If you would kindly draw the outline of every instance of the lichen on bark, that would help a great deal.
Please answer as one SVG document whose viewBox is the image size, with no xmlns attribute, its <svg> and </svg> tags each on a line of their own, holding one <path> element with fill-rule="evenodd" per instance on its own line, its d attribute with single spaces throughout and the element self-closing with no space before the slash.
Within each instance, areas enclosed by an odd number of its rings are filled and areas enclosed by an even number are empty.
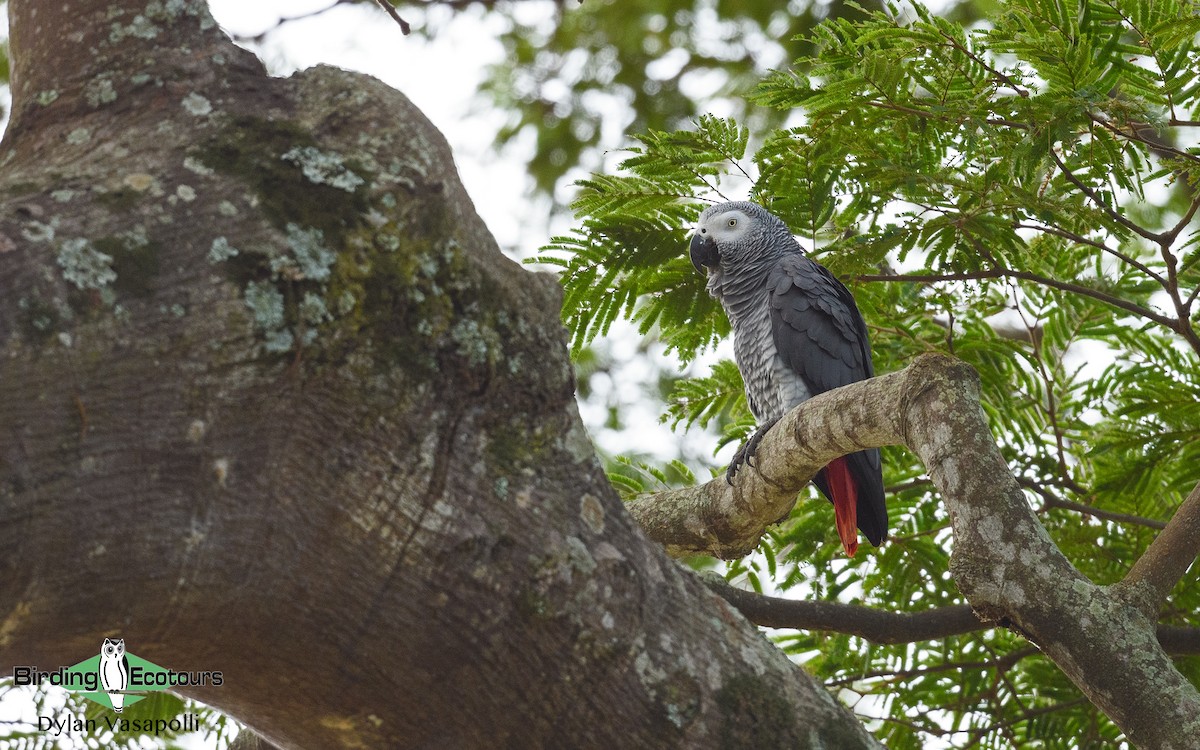
<svg viewBox="0 0 1200 750">
<path fill-rule="evenodd" d="M 66 664 L 95 649 L 96 633 L 121 634 L 146 659 L 179 666 L 220 662 L 227 680 L 219 691 L 183 690 L 241 719 L 281 747 L 718 746 L 720 677 L 752 659 L 810 727 L 837 727 L 860 747 L 876 746 L 860 724 L 746 623 L 640 533 L 608 485 L 578 417 L 556 282 L 504 258 L 462 189 L 446 142 L 403 95 L 368 77 L 321 66 L 284 78 L 268 78 L 258 61 L 223 38 L 199 0 L 80 0 L 69 4 L 11 0 L 14 113 L 0 156 L 0 518 L 0 662 Z M 89 55 L 69 54 L 52 28 L 69 28 Z M 639 662 L 662 672 L 651 692 L 637 674 Z"/>
</svg>

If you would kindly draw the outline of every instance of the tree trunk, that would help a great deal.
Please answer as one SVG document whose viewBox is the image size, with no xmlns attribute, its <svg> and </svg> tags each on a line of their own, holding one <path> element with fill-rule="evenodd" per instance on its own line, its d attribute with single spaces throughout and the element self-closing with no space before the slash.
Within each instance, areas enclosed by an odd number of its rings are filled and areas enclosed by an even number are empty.
<svg viewBox="0 0 1200 750">
<path fill-rule="evenodd" d="M 322 66 L 276 80 L 220 33 L 200 0 L 10 0 L 14 111 L 0 157 L 0 664 L 69 665 L 96 653 L 103 636 L 121 636 L 130 651 L 175 670 L 221 670 L 225 684 L 181 691 L 231 714 L 280 747 L 837 747 L 877 746 L 851 714 L 640 531 L 608 486 L 577 414 L 555 281 L 505 260 L 464 194 L 445 141 L 405 97 L 372 78 Z"/>
</svg>

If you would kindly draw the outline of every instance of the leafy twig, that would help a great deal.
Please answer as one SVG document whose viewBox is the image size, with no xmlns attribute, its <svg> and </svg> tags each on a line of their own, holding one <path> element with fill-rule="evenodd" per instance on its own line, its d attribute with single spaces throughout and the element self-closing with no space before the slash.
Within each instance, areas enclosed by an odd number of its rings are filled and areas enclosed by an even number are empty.
<svg viewBox="0 0 1200 750">
<path fill-rule="evenodd" d="M 1160 241 L 1160 236 L 1148 230 L 1124 216 L 1104 202 L 1096 192 L 1076 176 L 1066 165 L 1055 148 L 1051 147 L 1049 153 L 1065 177 L 1082 192 L 1104 213 L 1117 223 L 1145 239 L 1156 243 Z"/>
<path fill-rule="evenodd" d="M 947 662 L 928 667 L 924 667 L 908 670 L 877 670 L 825 682 L 826 687 L 839 687 L 866 679 L 889 678 L 893 680 L 903 680 L 948 671 L 989 669 L 994 668 L 1004 670 L 1010 669 L 1015 663 L 1026 657 L 1039 653 L 1038 648 L 1030 646 L 1015 650 L 995 659 L 958 662 Z"/>
<path fill-rule="evenodd" d="M 1082 503 L 1066 500 L 1058 497 L 1048 490 L 1040 483 L 1021 477 L 1017 477 L 1018 484 L 1023 488 L 1035 492 L 1043 499 L 1045 508 L 1053 508 L 1068 510 L 1101 519 L 1120 523 L 1124 523 L 1162 530 L 1166 526 L 1166 522 L 1154 519 L 1102 509 Z"/>
<path fill-rule="evenodd" d="M 1021 229 L 1030 229 L 1062 238 L 1080 244 L 1093 247 L 1116 258 L 1152 278 L 1160 284 L 1165 284 L 1164 278 L 1159 274 L 1144 264 L 1132 257 L 1103 243 L 1055 226 L 1016 222 L 1013 227 Z"/>
<path fill-rule="evenodd" d="M 986 61 L 986 59 L 961 44 L 959 40 L 939 29 L 939 34 L 953 46 L 977 64 L 985 69 L 1004 85 L 1011 89 L 1022 98 L 1030 97 L 1030 92 L 1019 84 L 1011 77 Z"/>
<path fill-rule="evenodd" d="M 1100 301 L 1156 323 L 1176 332 L 1180 332 L 1181 326 L 1178 320 L 1155 312 L 1149 309 L 1098 290 L 1075 283 L 1062 281 L 1027 272 L 1003 268 L 994 268 L 981 271 L 941 274 L 858 275 L 854 279 L 865 282 L 895 282 L 924 283 L 1011 278 L 1029 281 L 1060 290 L 1076 293 Z"/>
</svg>

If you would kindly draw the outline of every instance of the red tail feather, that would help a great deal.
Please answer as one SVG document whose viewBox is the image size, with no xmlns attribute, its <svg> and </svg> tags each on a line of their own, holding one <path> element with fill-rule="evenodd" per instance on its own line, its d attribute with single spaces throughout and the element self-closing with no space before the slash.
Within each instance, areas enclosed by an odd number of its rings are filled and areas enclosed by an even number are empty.
<svg viewBox="0 0 1200 750">
<path fill-rule="evenodd" d="M 824 470 L 834 505 L 836 526 L 843 546 L 848 556 L 854 557 L 858 544 L 857 519 L 857 491 L 845 457 L 836 459 L 826 466 Z"/>
</svg>

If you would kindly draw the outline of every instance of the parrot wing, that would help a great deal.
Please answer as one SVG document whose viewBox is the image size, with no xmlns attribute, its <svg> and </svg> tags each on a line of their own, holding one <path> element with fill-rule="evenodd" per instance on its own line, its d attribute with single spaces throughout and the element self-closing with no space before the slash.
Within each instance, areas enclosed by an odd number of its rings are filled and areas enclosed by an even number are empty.
<svg viewBox="0 0 1200 750">
<path fill-rule="evenodd" d="M 780 260 L 768 278 L 772 335 L 777 354 L 789 372 L 800 378 L 810 396 L 874 376 L 866 326 L 850 292 L 823 266 L 800 254 L 789 254 Z M 838 518 L 839 534 L 848 553 L 852 555 L 857 543 L 855 524 L 874 545 L 880 545 L 888 532 L 879 450 L 873 449 L 854 453 L 832 462 L 813 481 L 833 503 Z"/>
</svg>

